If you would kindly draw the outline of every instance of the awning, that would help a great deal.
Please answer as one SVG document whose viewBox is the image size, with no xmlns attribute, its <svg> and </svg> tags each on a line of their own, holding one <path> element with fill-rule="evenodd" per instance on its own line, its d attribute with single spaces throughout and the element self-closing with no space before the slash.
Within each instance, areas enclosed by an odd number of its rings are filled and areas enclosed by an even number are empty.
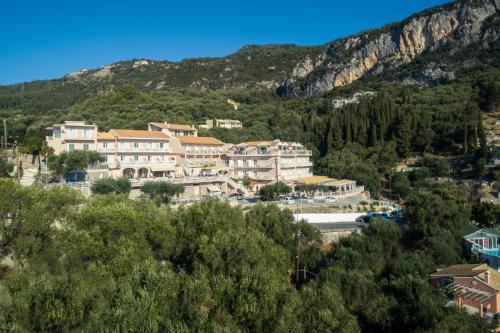
<svg viewBox="0 0 500 333">
<path fill-rule="evenodd" d="M 353 180 L 341 179 L 340 180 L 336 180 L 330 181 L 326 183 L 324 183 L 324 185 L 329 186 L 333 186 L 337 187 L 349 185 L 355 182 Z"/>
<path fill-rule="evenodd" d="M 208 191 L 211 192 L 219 192 L 221 191 L 219 187 L 215 185 L 206 185 Z"/>
<path fill-rule="evenodd" d="M 171 171 L 175 170 L 175 166 L 161 165 L 159 166 L 151 166 L 151 168 L 150 168 L 152 172 L 165 171 Z"/>
</svg>

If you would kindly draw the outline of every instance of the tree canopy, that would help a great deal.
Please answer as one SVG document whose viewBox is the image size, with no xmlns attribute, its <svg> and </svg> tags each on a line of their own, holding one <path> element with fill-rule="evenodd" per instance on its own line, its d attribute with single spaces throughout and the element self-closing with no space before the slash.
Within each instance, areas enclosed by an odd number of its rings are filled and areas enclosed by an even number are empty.
<svg viewBox="0 0 500 333">
<path fill-rule="evenodd" d="M 282 182 L 277 182 L 272 184 L 266 185 L 260 188 L 259 193 L 260 199 L 264 201 L 270 201 L 275 200 L 281 195 L 285 195 L 290 193 L 291 191 L 291 187 L 286 184 Z"/>
<path fill-rule="evenodd" d="M 408 197 L 406 226 L 376 219 L 359 234 L 355 233 L 330 248 L 323 247 L 319 232 L 307 223 L 294 221 L 292 212 L 273 205 L 258 205 L 246 211 L 222 201 L 207 200 L 176 209 L 156 205 L 150 200 L 134 200 L 112 193 L 85 199 L 75 191 L 64 188 L 19 187 L 12 180 L 0 179 L 0 246 L 3 255 L 11 258 L 13 264 L 0 268 L 0 329 L 49 332 L 70 331 L 146 331 L 309 332 L 484 332 L 488 327 L 478 319 L 455 307 L 445 307 L 445 296 L 429 286 L 427 274 L 441 264 L 457 263 L 467 259 L 461 252 L 460 230 L 466 225 L 469 215 L 466 205 L 456 196 L 439 188 L 431 192 L 424 188 Z M 298 266 L 300 270 L 298 281 L 295 274 Z"/>
<path fill-rule="evenodd" d="M 146 194 L 152 199 L 154 198 L 158 198 L 165 203 L 169 203 L 173 197 L 184 193 L 185 189 L 184 185 L 170 182 L 166 181 L 147 181 L 142 185 L 141 191 Z"/>
<path fill-rule="evenodd" d="M 130 193 L 131 189 L 131 183 L 129 177 L 121 177 L 117 179 L 109 178 L 104 178 L 96 180 L 91 186 L 91 190 L 93 194 L 106 194 L 113 193 L 122 194 L 126 194 Z"/>
<path fill-rule="evenodd" d="M 68 172 L 72 171 L 85 169 L 89 166 L 98 162 L 104 162 L 104 157 L 95 151 L 75 150 L 68 152 L 62 152 L 61 154 L 57 155 L 50 156 L 48 160 L 48 168 L 52 171 L 57 175 L 62 176 L 66 175 Z"/>
</svg>

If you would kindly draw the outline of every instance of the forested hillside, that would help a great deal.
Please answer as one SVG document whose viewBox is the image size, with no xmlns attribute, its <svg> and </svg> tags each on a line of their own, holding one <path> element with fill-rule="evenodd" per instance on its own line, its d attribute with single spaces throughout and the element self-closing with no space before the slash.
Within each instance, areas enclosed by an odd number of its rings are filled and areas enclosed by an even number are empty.
<svg viewBox="0 0 500 333">
<path fill-rule="evenodd" d="M 102 179 L 93 185 L 90 199 L 67 187 L 20 186 L 12 180 L 13 165 L 2 151 L 0 160 L 0 332 L 365 332 L 370 333 L 403 332 L 475 333 L 491 331 L 495 327 L 449 303 L 445 292 L 431 288 L 427 275 L 441 266 L 478 261 L 463 248 L 463 237 L 472 221 L 477 226 L 494 226 L 500 222 L 500 213 L 494 204 L 476 202 L 469 185 L 483 180 L 500 181 L 500 169 L 485 167 L 490 154 L 483 117 L 500 109 L 499 0 L 462 0 L 416 14 L 403 21 L 317 46 L 305 47 L 290 45 L 247 46 L 227 57 L 188 59 L 176 62 L 135 59 L 66 75 L 62 78 L 0 87 L 0 119 L 7 119 L 8 141 L 24 153 L 41 155 L 48 126 L 68 120 L 79 120 L 97 124 L 102 132 L 112 128 L 145 129 L 149 122 L 167 122 L 194 125 L 216 118 L 241 120 L 244 128 L 199 130 L 199 136 L 213 136 L 227 143 L 276 139 L 300 142 L 312 150 L 313 174 L 352 179 L 367 189 L 373 198 L 399 199 L 404 208 L 399 223 L 373 218 L 362 230 L 333 244 L 323 243 L 319 231 L 307 223 L 295 221 L 292 212 L 272 204 L 233 207 L 225 201 L 205 200 L 184 206 L 171 206 L 171 195 L 146 185 L 145 195 L 134 200 L 112 192 L 128 193 L 132 187 L 129 179 Z M 73 151 L 83 162 L 79 169 L 102 159 L 98 152 Z M 415 169 L 397 173 L 395 165 L 410 159 Z M 53 156 L 52 162 L 63 171 L 64 158 Z M 227 103 L 228 98 L 239 102 L 237 110 Z"/>
<path fill-rule="evenodd" d="M 408 223 L 402 228 L 393 222 L 375 221 L 365 228 L 362 235 L 355 233 L 333 247 L 323 247 L 318 232 L 306 223 L 295 223 L 291 211 L 260 205 L 245 211 L 217 201 L 207 201 L 176 210 L 158 206 L 148 199 L 136 201 L 117 195 L 98 196 L 87 201 L 71 190 L 18 187 L 12 180 L 0 179 L 0 243 L 3 254 L 12 258 L 12 267 L 0 266 L 0 331 L 65 332 L 69 331 L 190 332 L 418 332 L 463 333 L 486 332 L 487 326 L 479 319 L 454 306 L 445 307 L 445 295 L 430 288 L 427 274 L 441 264 L 445 265 L 469 260 L 461 245 L 461 237 L 468 223 L 470 211 L 455 187 L 450 187 L 419 176 L 411 183 L 415 190 L 408 196 L 405 214 Z M 300 274 L 296 274 L 298 250 Z"/>
<path fill-rule="evenodd" d="M 275 45 L 258 46 L 254 45 L 246 46 L 226 57 L 185 59 L 177 62 L 137 59 L 110 64 L 99 68 L 70 73 L 61 79 L 29 82 L 0 87 L 0 108 L 16 109 L 26 111 L 47 112 L 54 108 L 68 107 L 87 98 L 108 93 L 125 84 L 131 84 L 140 90 L 151 91 L 166 91 L 179 88 L 220 89 L 251 88 L 276 91 L 279 95 L 298 96 L 319 96 L 360 80 L 405 82 L 415 84 L 432 84 L 452 80 L 470 70 L 482 71 L 491 67 L 498 67 L 499 52 L 500 3 L 496 0 L 459 0 L 415 14 L 405 20 L 329 42 L 319 46 Z"/>
<path fill-rule="evenodd" d="M 312 149 L 315 171 L 338 178 L 353 178 L 370 189 L 375 196 L 381 188 L 379 176 L 387 173 L 392 165 L 400 159 L 411 155 L 427 153 L 452 156 L 470 154 L 483 149 L 482 157 L 486 158 L 482 113 L 498 107 L 500 86 L 500 71 L 495 67 L 481 72 L 471 71 L 450 82 L 429 86 L 402 85 L 380 81 L 363 83 L 348 86 L 321 97 L 307 98 L 281 97 L 269 90 L 233 89 L 216 90 L 180 89 L 156 92 L 141 91 L 131 85 L 125 85 L 103 95 L 95 96 L 66 108 L 54 108 L 49 112 L 29 111 L 6 109 L 0 111 L 0 117 L 8 119 L 10 135 L 24 142 L 28 150 L 39 149 L 47 126 L 66 120 L 83 120 L 96 123 L 100 129 L 123 128 L 144 129 L 150 121 L 163 121 L 196 124 L 212 118 L 233 118 L 243 121 L 243 130 L 214 129 L 200 134 L 214 136 L 226 142 L 235 143 L 250 140 L 278 139 L 302 142 Z M 350 96 L 361 89 L 371 89 L 375 94 L 340 108 L 334 108 L 331 101 Z M 241 103 L 237 111 L 225 102 L 229 97 Z"/>
</svg>

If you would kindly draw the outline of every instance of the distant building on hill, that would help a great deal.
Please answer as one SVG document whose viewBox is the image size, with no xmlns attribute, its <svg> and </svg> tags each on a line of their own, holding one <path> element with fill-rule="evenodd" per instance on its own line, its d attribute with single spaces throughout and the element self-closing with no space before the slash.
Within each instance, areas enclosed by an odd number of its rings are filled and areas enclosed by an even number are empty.
<svg viewBox="0 0 500 333">
<path fill-rule="evenodd" d="M 369 91 L 365 91 L 363 92 L 358 92 L 353 94 L 352 97 L 348 98 L 340 99 L 336 99 L 332 100 L 332 104 L 333 108 L 341 108 L 347 105 L 351 104 L 355 104 L 359 103 L 362 98 L 367 97 L 375 96 L 376 94 L 375 92 Z"/>
<path fill-rule="evenodd" d="M 232 119 L 219 119 L 213 118 L 215 119 L 208 119 L 204 124 L 200 124 L 198 127 L 201 129 L 209 130 L 212 128 L 216 127 L 230 129 L 240 129 L 243 127 L 241 121 Z"/>
<path fill-rule="evenodd" d="M 240 103 L 232 99 L 228 98 L 227 101 L 228 104 L 232 105 L 235 111 L 237 111 L 240 104 Z"/>
<path fill-rule="evenodd" d="M 197 136 L 197 130 L 192 126 L 179 124 L 175 124 L 166 122 L 162 123 L 152 122 L 148 124 L 148 130 L 153 131 L 160 131 L 172 136 Z"/>
</svg>

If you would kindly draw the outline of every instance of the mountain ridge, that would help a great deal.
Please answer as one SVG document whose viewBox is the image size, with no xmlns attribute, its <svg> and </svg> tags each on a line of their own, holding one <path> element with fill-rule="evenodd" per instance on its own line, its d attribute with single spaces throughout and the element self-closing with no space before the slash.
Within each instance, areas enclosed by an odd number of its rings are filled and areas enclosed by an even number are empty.
<svg viewBox="0 0 500 333">
<path fill-rule="evenodd" d="M 414 14 L 404 20 L 334 40 L 319 46 L 300 46 L 292 44 L 247 45 L 224 57 L 187 58 L 177 62 L 162 60 L 136 59 L 118 62 L 98 68 L 70 73 L 59 79 L 34 81 L 0 87 L 0 109 L 20 106 L 11 96 L 20 92 L 28 99 L 40 99 L 63 95 L 61 106 L 70 105 L 75 101 L 97 94 L 102 94 L 124 84 L 130 84 L 145 90 L 160 90 L 191 87 L 201 89 L 251 88 L 262 89 L 274 89 L 278 94 L 292 96 L 317 96 L 362 79 L 395 73 L 386 79 L 419 84 L 453 79 L 457 70 L 461 70 L 467 66 L 484 66 L 496 61 L 500 22 L 500 0 L 463 0 L 449 3 Z M 396 74 L 397 69 L 416 63 L 418 59 L 434 53 L 443 54 L 441 58 L 423 65 L 427 60 L 419 60 L 419 70 L 411 72 L 406 78 Z M 479 57 L 468 51 L 452 63 L 450 59 L 472 45 L 478 50 L 487 50 Z"/>
</svg>

